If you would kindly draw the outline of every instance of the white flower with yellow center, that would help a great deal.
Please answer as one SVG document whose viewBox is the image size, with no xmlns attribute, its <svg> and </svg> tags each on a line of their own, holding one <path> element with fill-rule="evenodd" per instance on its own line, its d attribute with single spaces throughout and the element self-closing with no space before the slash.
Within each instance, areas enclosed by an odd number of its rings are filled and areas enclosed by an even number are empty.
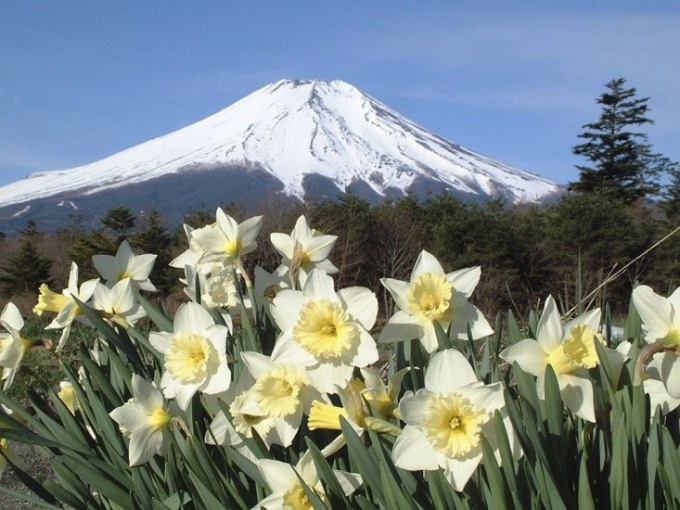
<svg viewBox="0 0 680 510">
<path fill-rule="evenodd" d="M 205 275 L 209 273 L 213 267 L 213 263 L 203 264 L 198 263 L 206 250 L 198 241 L 194 236 L 194 232 L 200 232 L 206 230 L 217 229 L 217 223 L 213 223 L 196 229 L 186 224 L 183 225 L 189 248 L 172 260 L 168 265 L 172 267 L 184 270 L 186 266 L 190 266 L 202 274 Z"/>
<path fill-rule="evenodd" d="M 400 400 L 399 408 L 402 418 L 406 425 L 394 444 L 392 456 L 396 466 L 409 470 L 434 470 L 442 468 L 449 483 L 458 491 L 462 490 L 482 459 L 482 437 L 486 437 L 495 453 L 498 463 L 500 459 L 495 438 L 493 416 L 496 409 L 501 412 L 511 448 L 515 456 L 519 455 L 520 448 L 504 409 L 503 389 L 501 383 L 486 386 L 477 380 L 473 370 L 464 356 L 456 350 L 448 349 L 432 355 L 425 377 L 425 388 L 414 394 L 408 394 Z"/>
<path fill-rule="evenodd" d="M 169 440 L 168 424 L 171 422 L 172 416 L 165 403 L 162 395 L 155 385 L 147 381 L 137 374 L 133 374 L 131 381 L 133 397 L 127 402 L 109 413 L 112 419 L 118 423 L 120 431 L 129 439 L 129 466 L 135 466 L 145 463 L 156 454 L 164 454 Z"/>
<path fill-rule="evenodd" d="M 632 301 L 642 320 L 645 339 L 648 343 L 660 343 L 676 347 L 676 351 L 661 352 L 654 355 L 654 365 L 659 367 L 659 377 L 664 384 L 669 395 L 676 400 L 680 397 L 680 286 L 667 298 L 657 294 L 648 286 L 640 285 L 633 290 Z"/>
<path fill-rule="evenodd" d="M 310 271 L 315 268 L 321 269 L 328 274 L 334 274 L 338 272 L 337 268 L 327 259 L 335 244 L 338 236 L 327 235 L 309 228 L 306 218 L 303 214 L 298 219 L 294 228 L 290 235 L 279 233 L 273 233 L 269 236 L 273 246 L 282 257 L 282 266 L 287 270 L 295 268 L 301 285 L 303 285 Z"/>
<path fill-rule="evenodd" d="M 284 510 L 310 510 L 314 508 L 308 498 L 300 479 L 323 501 L 326 501 L 326 496 L 310 453 L 304 453 L 294 468 L 289 463 L 266 459 L 260 459 L 257 464 L 260 471 L 272 494 L 258 503 L 253 509 Z M 363 483 L 360 475 L 342 471 L 332 470 L 345 495 L 350 495 Z"/>
<path fill-rule="evenodd" d="M 100 283 L 98 283 L 93 294 L 92 299 L 94 308 L 103 312 L 106 320 L 124 327 L 135 324 L 141 318 L 146 316 L 146 313 L 142 307 L 136 300 L 133 290 L 132 282 L 129 278 L 125 278 L 110 288 Z"/>
<path fill-rule="evenodd" d="M 381 283 L 389 290 L 399 309 L 390 319 L 381 332 L 380 342 L 387 343 L 418 338 L 426 350 L 431 353 L 439 348 L 434 323 L 438 322 L 444 330 L 451 329 L 451 334 L 460 339 L 468 339 L 468 326 L 474 340 L 491 335 L 493 331 L 481 312 L 468 301 L 478 282 L 481 274 L 480 267 L 468 268 L 445 274 L 442 267 L 435 257 L 426 251 L 422 251 L 417 260 L 411 275 L 410 283 L 389 278 L 381 278 Z"/>
<path fill-rule="evenodd" d="M 548 365 L 552 366 L 559 384 L 561 397 L 569 409 L 582 419 L 592 422 L 596 421 L 593 396 L 593 386 L 588 370 L 599 365 L 595 342 L 605 343 L 598 331 L 600 319 L 600 309 L 593 310 L 571 320 L 563 325 L 555 300 L 550 296 L 545 303 L 543 312 L 537 328 L 536 339 L 525 339 L 510 346 L 500 353 L 501 358 L 510 363 L 517 362 L 521 369 L 537 377 L 537 392 L 540 399 L 545 399 L 545 372 Z M 619 369 L 625 359 L 623 355 L 605 347 L 605 351 L 615 370 Z"/>
<path fill-rule="evenodd" d="M 2 370 L 3 389 L 6 390 L 10 387 L 19 368 L 22 360 L 27 350 L 32 346 L 32 342 L 26 339 L 21 336 L 21 330 L 24 325 L 24 321 L 18 308 L 13 303 L 8 302 L 0 315 L 0 324 L 7 332 L 0 332 L 0 366 Z"/>
<path fill-rule="evenodd" d="M 73 298 L 85 303 L 92 297 L 99 279 L 88 280 L 78 287 L 78 275 L 79 273 L 78 266 L 72 262 L 69 277 L 68 287 L 64 289 L 60 295 L 50 290 L 46 284 L 41 285 L 38 301 L 33 310 L 39 317 L 46 311 L 58 313 L 56 317 L 45 329 L 63 329 L 62 334 L 58 343 L 56 350 L 59 351 L 63 348 L 70 333 L 71 326 L 73 322 L 83 312 Z"/>
<path fill-rule="evenodd" d="M 378 352 L 375 342 L 368 332 L 373 326 L 376 319 L 378 306 L 376 297 L 370 290 L 360 287 L 351 287 L 335 292 L 332 278 L 320 270 L 312 270 L 301 291 L 286 289 L 279 292 L 272 302 L 271 313 L 282 332 L 272 352 L 272 361 L 280 364 L 306 367 L 311 384 L 320 392 L 335 393 L 337 386 L 344 387 L 350 379 L 354 367 L 364 367 L 378 360 Z"/>
<path fill-rule="evenodd" d="M 202 274 L 194 268 L 190 266 L 185 266 L 186 286 L 183 291 L 192 301 L 197 301 L 196 288 L 198 283 L 201 292 L 200 299 L 200 304 L 208 310 L 212 310 L 216 309 L 225 310 L 236 307 L 241 303 L 234 276 L 234 270 L 232 267 L 222 268 L 211 276 Z"/>
<path fill-rule="evenodd" d="M 209 312 L 196 303 L 186 303 L 179 308 L 174 320 L 174 333 L 151 333 L 149 339 L 153 347 L 163 354 L 165 371 L 161 380 L 161 386 L 166 398 L 175 398 L 182 409 L 186 409 L 192 396 L 198 391 L 207 394 L 216 394 L 226 391 L 230 385 L 231 375 L 227 362 L 226 350 L 227 326 L 215 325 Z"/>
<path fill-rule="evenodd" d="M 257 216 L 238 223 L 226 213 L 220 207 L 216 211 L 216 228 L 197 229 L 192 232 L 192 237 L 205 251 L 198 261 L 200 264 L 219 263 L 226 265 L 233 265 L 245 255 L 255 250 L 257 246 L 256 239 L 262 224 L 262 216 Z"/>
<path fill-rule="evenodd" d="M 153 254 L 149 254 L 135 255 L 126 239 L 122 241 L 115 256 L 107 255 L 93 255 L 92 261 L 95 268 L 106 282 L 107 286 L 112 287 L 119 281 L 129 278 L 133 287 L 147 291 L 154 292 L 157 290 L 148 278 L 153 268 L 157 255 Z"/>
</svg>

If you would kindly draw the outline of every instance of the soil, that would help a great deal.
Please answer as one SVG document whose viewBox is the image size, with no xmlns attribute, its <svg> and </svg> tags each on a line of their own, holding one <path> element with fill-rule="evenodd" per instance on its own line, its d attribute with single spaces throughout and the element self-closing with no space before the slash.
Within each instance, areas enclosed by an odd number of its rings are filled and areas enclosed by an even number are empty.
<svg viewBox="0 0 680 510">
<path fill-rule="evenodd" d="M 13 443 L 10 447 L 15 454 L 23 460 L 27 472 L 35 478 L 39 478 L 49 477 L 52 473 L 46 454 L 38 448 L 28 445 Z M 33 496 L 35 496 L 21 481 L 9 466 L 2 475 L 0 481 L 0 485 L 7 488 Z M 38 509 L 42 507 L 33 504 L 13 497 L 4 493 L 0 493 L 0 509 L 9 510 L 29 510 Z"/>
</svg>

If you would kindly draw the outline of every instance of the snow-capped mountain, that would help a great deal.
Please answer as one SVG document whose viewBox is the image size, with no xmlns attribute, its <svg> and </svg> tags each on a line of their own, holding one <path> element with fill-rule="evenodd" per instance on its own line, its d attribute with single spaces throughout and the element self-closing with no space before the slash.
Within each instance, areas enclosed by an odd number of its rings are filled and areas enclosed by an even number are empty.
<svg viewBox="0 0 680 510">
<path fill-rule="evenodd" d="M 453 193 L 473 199 L 499 197 L 514 202 L 536 202 L 559 192 L 559 186 L 553 182 L 492 160 L 431 133 L 351 85 L 341 81 L 282 80 L 260 89 L 212 116 L 169 134 L 138 145 L 96 162 L 68 170 L 35 173 L 21 180 L 0 188 L 0 218 L 7 218 L 46 200 L 71 211 L 88 203 L 120 205 L 136 197 L 161 203 L 164 194 L 181 196 L 206 203 L 220 197 L 219 202 L 253 200 L 274 192 L 298 199 L 336 195 L 350 189 L 372 200 L 412 192 L 423 194 L 426 190 L 439 191 L 447 189 Z"/>
</svg>

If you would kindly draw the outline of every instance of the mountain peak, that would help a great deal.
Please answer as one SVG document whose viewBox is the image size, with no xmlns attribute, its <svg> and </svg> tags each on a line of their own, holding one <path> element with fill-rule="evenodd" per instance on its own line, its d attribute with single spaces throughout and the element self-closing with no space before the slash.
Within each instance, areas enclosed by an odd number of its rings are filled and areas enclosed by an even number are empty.
<svg viewBox="0 0 680 510">
<path fill-rule="evenodd" d="M 218 170 L 226 175 L 231 169 L 251 170 L 256 168 L 270 179 L 279 183 L 283 194 L 301 199 L 307 194 L 310 180 L 334 186 L 340 192 L 357 186 L 374 199 L 411 192 L 423 193 L 428 189 L 436 191 L 447 189 L 471 198 L 500 197 L 513 202 L 538 200 L 559 190 L 559 186 L 548 180 L 499 163 L 444 139 L 428 131 L 344 81 L 284 79 L 265 86 L 213 115 L 186 127 L 87 165 L 67 170 L 35 174 L 0 189 L 0 208 L 58 195 L 69 200 L 131 186 L 170 175 L 196 174 L 198 170 Z"/>
</svg>

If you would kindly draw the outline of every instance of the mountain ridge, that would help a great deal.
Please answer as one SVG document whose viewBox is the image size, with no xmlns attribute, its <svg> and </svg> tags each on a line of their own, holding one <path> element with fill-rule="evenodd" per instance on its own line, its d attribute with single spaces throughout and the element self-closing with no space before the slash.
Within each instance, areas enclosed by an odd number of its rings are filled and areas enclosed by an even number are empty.
<svg viewBox="0 0 680 510">
<path fill-rule="evenodd" d="M 7 219 L 28 204 L 68 200 L 76 204 L 90 196 L 105 194 L 121 195 L 124 188 L 130 189 L 149 181 L 180 174 L 197 176 L 220 171 L 245 179 L 252 177 L 267 184 L 268 191 L 300 200 L 309 198 L 309 180 L 323 182 L 321 195 L 335 195 L 353 187 L 360 189 L 372 200 L 428 189 L 435 191 L 447 190 L 470 199 L 500 198 L 514 203 L 540 201 L 560 192 L 560 186 L 549 180 L 500 163 L 430 132 L 344 81 L 281 80 L 261 88 L 220 111 L 188 126 L 132 147 L 95 162 L 70 169 L 37 173 L 0 188 L 0 218 Z"/>
</svg>

